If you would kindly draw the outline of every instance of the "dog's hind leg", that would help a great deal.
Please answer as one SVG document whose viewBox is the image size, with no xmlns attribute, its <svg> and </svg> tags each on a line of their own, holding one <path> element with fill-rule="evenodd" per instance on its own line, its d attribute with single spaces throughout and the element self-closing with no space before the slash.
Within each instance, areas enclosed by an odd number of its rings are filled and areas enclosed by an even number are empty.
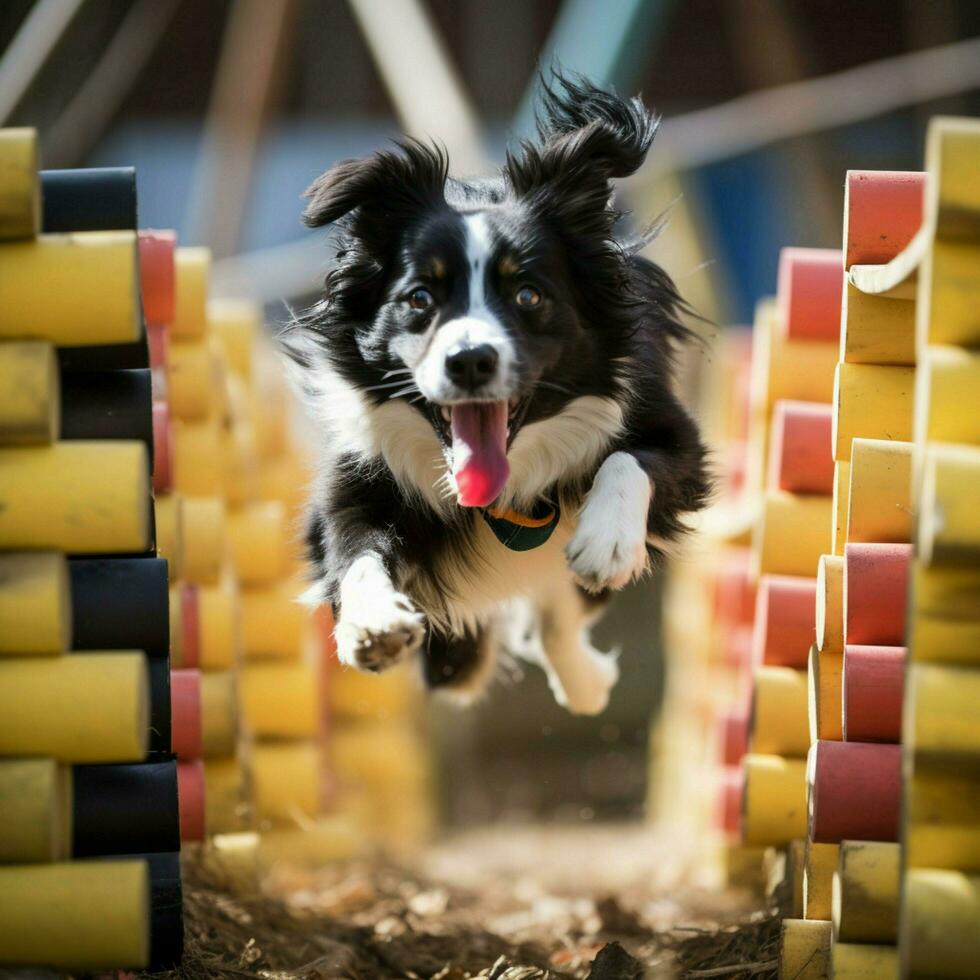
<svg viewBox="0 0 980 980">
<path fill-rule="evenodd" d="M 475 632 L 468 631 L 459 636 L 452 636 L 430 629 L 421 653 L 423 678 L 427 687 L 448 695 L 454 700 L 464 704 L 472 703 L 482 695 L 494 670 L 496 659 L 497 641 L 490 626 L 478 628 Z"/>
<path fill-rule="evenodd" d="M 549 593 L 540 610 L 542 640 L 544 652 L 543 667 L 556 700 L 574 714 L 596 715 L 606 708 L 611 690 L 618 680 L 619 672 L 616 655 L 603 653 L 592 647 L 589 638 L 589 627 L 598 617 L 604 607 L 604 600 L 587 594 L 568 578 Z"/>
</svg>

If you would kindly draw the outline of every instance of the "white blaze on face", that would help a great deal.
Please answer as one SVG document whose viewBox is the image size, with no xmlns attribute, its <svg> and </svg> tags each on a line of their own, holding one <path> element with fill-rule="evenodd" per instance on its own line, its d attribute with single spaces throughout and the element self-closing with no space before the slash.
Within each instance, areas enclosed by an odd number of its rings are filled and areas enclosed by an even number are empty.
<svg viewBox="0 0 980 980">
<path fill-rule="evenodd" d="M 509 476 L 507 453 L 509 401 L 513 393 L 514 346 L 508 333 L 489 307 L 487 300 L 487 280 L 493 245 L 491 232 L 485 214 L 477 213 L 463 217 L 468 287 L 467 308 L 464 315 L 437 325 L 425 356 L 415 370 L 415 380 L 422 394 L 430 401 L 448 405 L 450 466 L 459 504 L 463 506 L 485 507 L 497 499 Z M 492 378 L 473 392 L 460 389 L 446 370 L 446 357 L 461 349 L 483 345 L 491 346 L 497 354 L 497 368 Z"/>
<path fill-rule="evenodd" d="M 513 370 L 516 354 L 512 340 L 487 303 L 487 273 L 492 254 L 493 241 L 485 213 L 479 213 L 463 216 L 468 280 L 468 308 L 465 314 L 439 325 L 424 357 L 415 370 L 415 378 L 420 390 L 428 400 L 436 402 L 462 400 L 460 395 L 445 369 L 446 356 L 456 348 L 486 344 L 492 345 L 499 355 L 497 377 L 480 392 L 480 399 L 507 399 L 512 395 Z"/>
</svg>

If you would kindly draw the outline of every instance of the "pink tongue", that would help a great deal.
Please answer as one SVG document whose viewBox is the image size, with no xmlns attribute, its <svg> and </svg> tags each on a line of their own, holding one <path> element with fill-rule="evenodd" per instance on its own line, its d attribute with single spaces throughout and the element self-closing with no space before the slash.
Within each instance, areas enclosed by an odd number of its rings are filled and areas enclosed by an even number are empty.
<svg viewBox="0 0 980 980">
<path fill-rule="evenodd" d="M 507 482 L 509 471 L 506 452 L 508 405 L 506 401 L 489 403 L 470 403 L 453 405 L 451 411 L 452 448 L 454 472 L 460 505 L 467 507 L 485 507 L 496 499 Z"/>
</svg>

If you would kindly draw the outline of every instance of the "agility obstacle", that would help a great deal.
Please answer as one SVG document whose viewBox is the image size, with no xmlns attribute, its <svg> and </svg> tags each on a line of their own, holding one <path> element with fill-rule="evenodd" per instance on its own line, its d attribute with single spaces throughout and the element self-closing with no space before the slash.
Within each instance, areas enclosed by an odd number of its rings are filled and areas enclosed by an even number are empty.
<svg viewBox="0 0 980 980">
<path fill-rule="evenodd" d="M 181 857 L 204 847 L 211 857 L 256 875 L 277 860 L 318 861 L 348 856 L 373 837 L 415 842 L 429 827 L 428 780 L 411 679 L 402 673 L 369 688 L 335 664 L 330 615 L 301 607 L 301 506 L 311 478 L 296 409 L 258 308 L 249 301 L 211 298 L 207 249 L 181 247 L 170 230 L 139 230 L 135 173 L 129 168 L 41 172 L 34 130 L 0 130 L 0 660 L 0 963 L 88 970 L 174 968 L 182 953 Z"/>
<path fill-rule="evenodd" d="M 709 437 L 727 448 L 724 499 L 703 521 L 702 560 L 677 567 L 668 604 L 668 648 L 678 652 L 657 758 L 675 763 L 655 777 L 653 804 L 662 815 L 716 829 L 710 874 L 784 898 L 779 973 L 784 978 L 974 977 L 980 963 L 980 564 L 980 355 L 980 123 L 942 117 L 929 124 L 925 173 L 847 173 L 842 250 L 787 249 L 780 256 L 777 298 L 759 303 L 752 331 L 732 329 L 706 389 L 714 395 L 702 408 Z"/>
</svg>

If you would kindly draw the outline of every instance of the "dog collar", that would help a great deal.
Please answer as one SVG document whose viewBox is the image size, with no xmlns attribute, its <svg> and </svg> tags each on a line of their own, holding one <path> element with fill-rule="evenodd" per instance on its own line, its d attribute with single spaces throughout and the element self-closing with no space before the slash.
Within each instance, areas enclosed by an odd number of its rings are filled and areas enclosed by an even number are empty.
<svg viewBox="0 0 980 980">
<path fill-rule="evenodd" d="M 544 544 L 551 536 L 560 519 L 560 509 L 541 500 L 535 505 L 530 515 L 525 515 L 508 508 L 488 508 L 481 511 L 483 517 L 499 541 L 510 550 L 521 552 L 532 550 Z"/>
</svg>

